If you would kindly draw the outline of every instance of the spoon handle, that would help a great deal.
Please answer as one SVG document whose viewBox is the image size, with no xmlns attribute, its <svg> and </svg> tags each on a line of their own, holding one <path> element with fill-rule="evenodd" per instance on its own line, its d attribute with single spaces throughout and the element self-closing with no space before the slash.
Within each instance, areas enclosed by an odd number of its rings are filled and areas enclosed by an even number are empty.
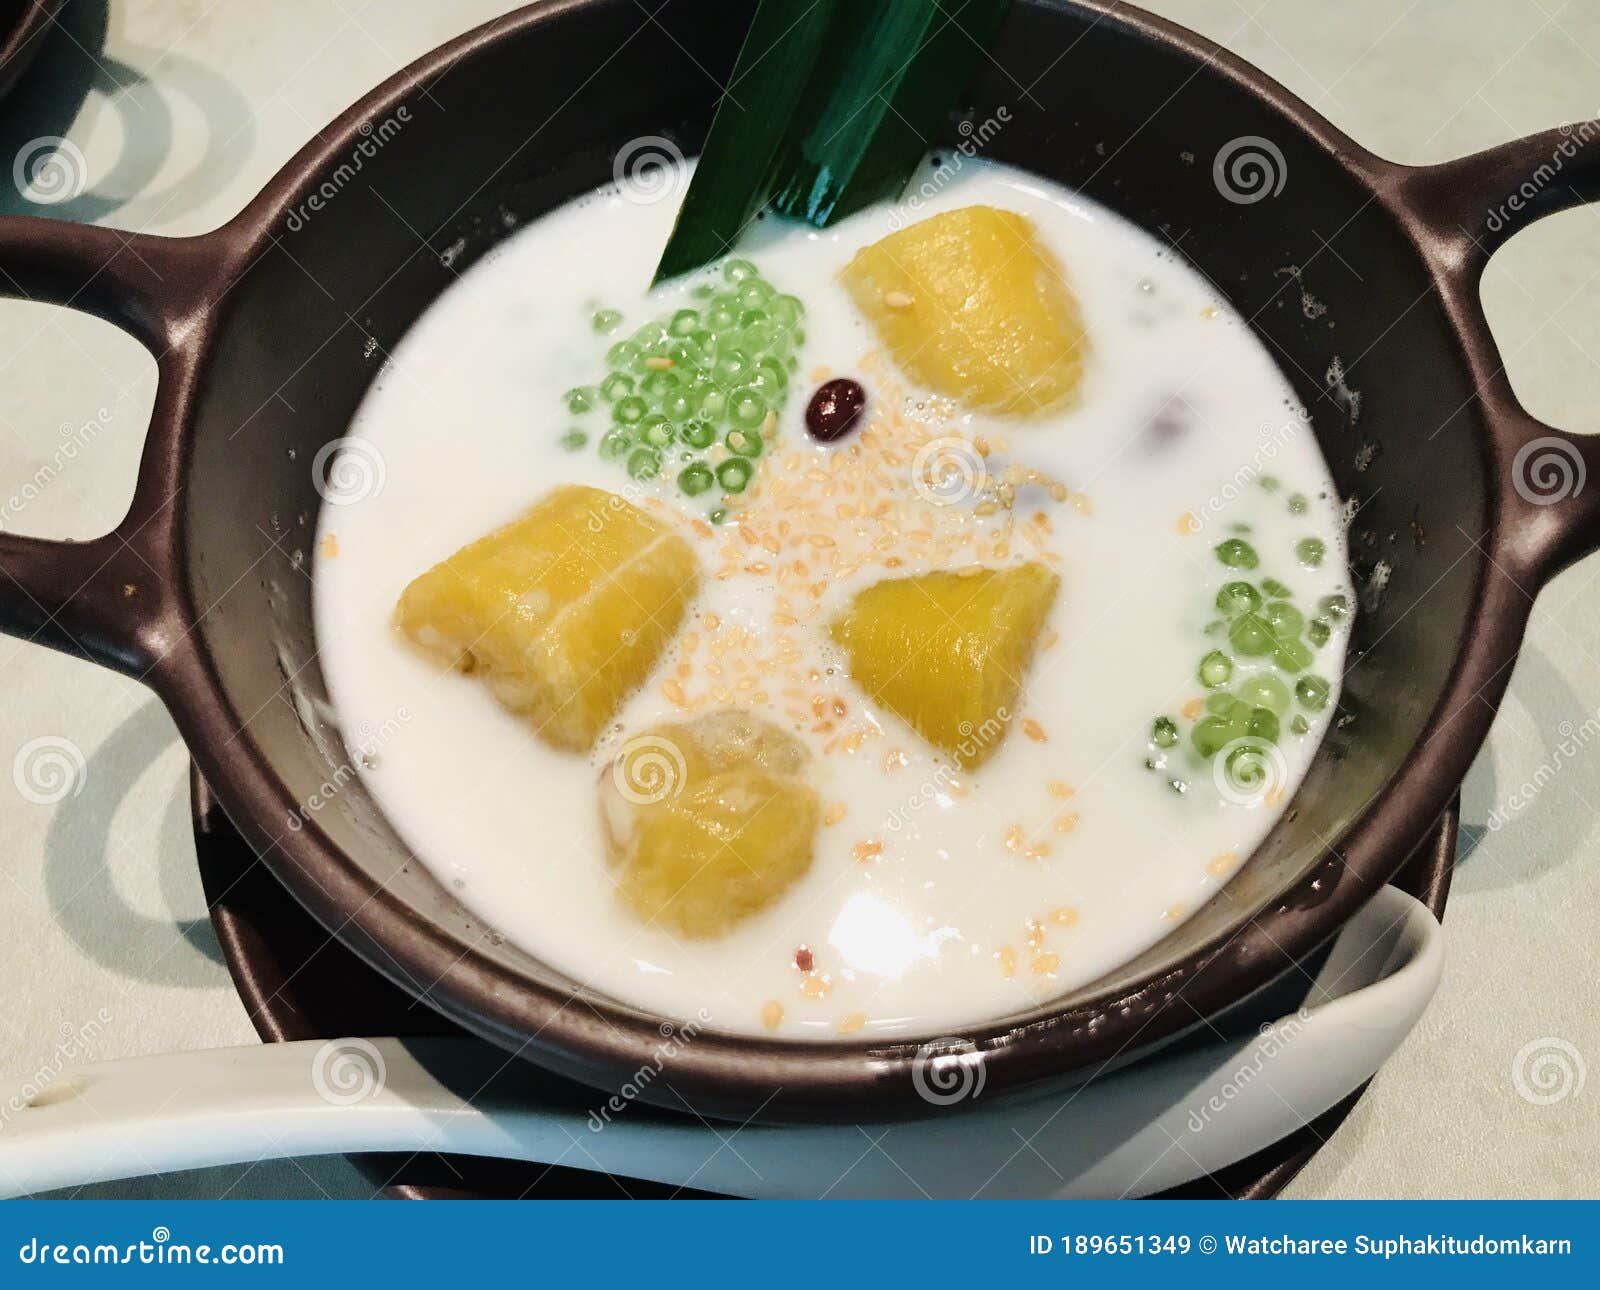
<svg viewBox="0 0 1600 1290">
<path fill-rule="evenodd" d="M 721 1125 L 559 1085 L 502 1051 L 470 1038 L 352 1038 L 185 1052 L 96 1063 L 65 1072 L 46 1084 L 0 1086 L 0 1195 L 18 1195 L 131 1176 L 243 1161 L 349 1152 L 444 1152 L 541 1162 L 749 1197 L 982 1196 L 1047 1197 L 1150 1195 L 1216 1171 L 1297 1130 L 1364 1084 L 1412 1028 L 1437 985 L 1442 962 L 1441 928 L 1424 906 L 1387 888 L 1347 926 L 1310 990 L 1315 1003 L 1267 1028 L 1152 1058 L 1052 1096 L 984 1102 L 979 1078 L 962 1103 L 896 1125 Z"/>
</svg>

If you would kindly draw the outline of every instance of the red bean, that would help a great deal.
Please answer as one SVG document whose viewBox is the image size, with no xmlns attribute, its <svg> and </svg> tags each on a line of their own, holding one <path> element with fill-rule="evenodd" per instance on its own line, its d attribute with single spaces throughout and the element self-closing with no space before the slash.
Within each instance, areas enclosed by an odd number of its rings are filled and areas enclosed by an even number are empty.
<svg viewBox="0 0 1600 1290">
<path fill-rule="evenodd" d="M 866 405 L 866 392 L 859 383 L 849 378 L 838 378 L 827 382 L 815 392 L 806 409 L 806 424 L 811 435 L 819 441 L 831 442 L 847 434 L 857 423 Z"/>
</svg>

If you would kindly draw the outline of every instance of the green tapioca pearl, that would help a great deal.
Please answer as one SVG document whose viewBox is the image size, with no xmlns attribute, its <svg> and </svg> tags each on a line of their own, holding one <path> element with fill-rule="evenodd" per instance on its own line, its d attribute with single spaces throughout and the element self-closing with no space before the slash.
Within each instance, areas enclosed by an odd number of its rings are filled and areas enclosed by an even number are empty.
<svg viewBox="0 0 1600 1290">
<path fill-rule="evenodd" d="M 623 459 L 634 447 L 631 437 L 622 431 L 614 430 L 609 432 L 601 439 L 598 450 L 602 459 L 610 461 Z"/>
<path fill-rule="evenodd" d="M 1280 637 L 1298 637 L 1304 625 L 1303 615 L 1292 605 L 1284 601 L 1275 601 L 1268 604 L 1262 612 L 1262 616 L 1275 634 Z"/>
<path fill-rule="evenodd" d="M 1178 727 L 1169 717 L 1161 716 L 1153 721 L 1150 739 L 1157 747 L 1170 748 L 1177 744 L 1179 737 Z"/>
<path fill-rule="evenodd" d="M 633 478 L 639 480 L 651 479 L 659 473 L 661 463 L 659 454 L 654 448 L 642 447 L 632 452 L 627 459 L 627 472 Z"/>
<path fill-rule="evenodd" d="M 755 373 L 760 376 L 764 388 L 776 391 L 782 391 L 787 387 L 789 375 L 783 363 L 769 355 L 758 360 L 755 366 Z"/>
<path fill-rule="evenodd" d="M 738 457 L 753 458 L 760 456 L 764 446 L 760 434 L 753 430 L 735 428 L 729 431 L 724 442 L 730 452 Z"/>
<path fill-rule="evenodd" d="M 665 395 L 660 402 L 661 413 L 674 423 L 682 424 L 692 415 L 695 405 L 694 399 L 688 390 L 678 388 Z"/>
<path fill-rule="evenodd" d="M 1235 618 L 1229 625 L 1229 641 L 1236 653 L 1251 657 L 1261 656 L 1272 652 L 1275 642 L 1274 634 L 1267 622 L 1254 613 L 1244 613 Z"/>
<path fill-rule="evenodd" d="M 1251 708 L 1261 708 L 1280 715 L 1289 709 L 1290 696 L 1287 687 L 1275 677 L 1268 675 L 1258 675 L 1242 681 L 1236 691 L 1239 701 Z"/>
<path fill-rule="evenodd" d="M 753 263 L 745 259 L 733 258 L 726 261 L 722 268 L 723 277 L 730 284 L 742 284 L 752 280 L 759 279 L 759 271 Z"/>
<path fill-rule="evenodd" d="M 1218 610 L 1230 617 L 1239 613 L 1254 611 L 1259 608 L 1262 602 L 1260 594 L 1247 582 L 1238 581 L 1225 584 L 1218 593 L 1215 604 Z"/>
<path fill-rule="evenodd" d="M 1225 692 L 1220 691 L 1207 695 L 1204 706 L 1208 713 L 1226 718 L 1230 718 L 1236 714 L 1248 710 L 1240 701 L 1233 696 Z"/>
<path fill-rule="evenodd" d="M 663 448 L 671 444 L 676 436 L 671 422 L 663 416 L 653 415 L 644 419 L 638 426 L 637 435 L 642 444 L 655 448 Z"/>
<path fill-rule="evenodd" d="M 705 312 L 704 318 L 707 326 L 714 332 L 719 334 L 734 329 L 737 325 L 741 313 L 735 297 L 719 295 L 713 298 Z"/>
<path fill-rule="evenodd" d="M 1274 578 L 1268 577 L 1261 580 L 1261 589 L 1267 595 L 1276 599 L 1288 599 L 1292 597 L 1292 590 L 1285 584 Z"/>
<path fill-rule="evenodd" d="M 759 428 L 768 413 L 768 403 L 759 392 L 747 386 L 735 390 L 730 393 L 728 401 L 728 417 L 733 426 L 747 429 Z"/>
<path fill-rule="evenodd" d="M 716 439 L 716 429 L 712 422 L 696 417 L 682 424 L 679 434 L 684 443 L 696 449 L 708 448 Z"/>
<path fill-rule="evenodd" d="M 642 360 L 643 352 L 639 346 L 628 340 L 616 342 L 607 352 L 606 359 L 607 365 L 619 371 L 630 370 Z"/>
<path fill-rule="evenodd" d="M 1300 493 L 1294 493 L 1287 501 L 1288 510 L 1293 514 L 1303 514 L 1309 509 L 1309 502 L 1305 495 Z"/>
<path fill-rule="evenodd" d="M 1280 726 L 1277 714 L 1264 707 L 1257 707 L 1250 710 L 1246 719 L 1246 734 L 1250 737 L 1276 743 L 1280 734 Z"/>
<path fill-rule="evenodd" d="M 655 407 L 660 407 L 668 395 L 677 391 L 682 383 L 672 370 L 652 370 L 644 377 L 639 386 L 640 394 Z"/>
<path fill-rule="evenodd" d="M 723 386 L 734 386 L 743 383 L 752 365 L 748 356 L 742 349 L 733 349 L 718 354 L 713 370 L 714 378 Z"/>
<path fill-rule="evenodd" d="M 680 489 L 688 496 L 698 496 L 709 490 L 715 484 L 715 477 L 711 469 L 701 462 L 695 462 L 684 468 L 680 473 L 677 480 Z"/>
<path fill-rule="evenodd" d="M 1331 626 L 1327 620 L 1319 617 L 1311 620 L 1308 624 L 1306 630 L 1307 637 L 1315 647 L 1320 648 L 1326 645 L 1331 637 Z"/>
<path fill-rule="evenodd" d="M 1240 538 L 1231 538 L 1217 545 L 1214 550 L 1219 561 L 1226 566 L 1235 568 L 1254 569 L 1259 565 L 1259 556 L 1252 545 Z"/>
<path fill-rule="evenodd" d="M 771 300 L 775 294 L 774 289 L 766 282 L 757 278 L 753 278 L 741 284 L 737 297 L 739 308 L 748 311 L 763 309 Z"/>
<path fill-rule="evenodd" d="M 1310 728 L 1310 724 L 1304 715 L 1300 714 L 1295 714 L 1290 721 L 1290 730 L 1297 735 L 1303 735 L 1309 732 Z"/>
<path fill-rule="evenodd" d="M 715 473 L 718 484 L 726 493 L 735 494 L 742 492 L 748 484 L 754 473 L 754 466 L 748 459 L 736 456 L 726 459 L 717 466 Z"/>
<path fill-rule="evenodd" d="M 559 442 L 561 447 L 567 451 L 577 451 L 586 445 L 588 441 L 588 435 L 582 430 L 574 429 L 561 436 Z"/>
<path fill-rule="evenodd" d="M 581 415 L 593 410 L 596 393 L 591 387 L 575 387 L 566 391 L 563 398 L 568 410 L 575 415 Z"/>
<path fill-rule="evenodd" d="M 1321 711 L 1327 704 L 1330 694 L 1330 684 L 1323 678 L 1312 674 L 1298 679 L 1295 688 L 1295 696 L 1301 705 L 1311 711 Z"/>
<path fill-rule="evenodd" d="M 714 387 L 708 387 L 702 391 L 697 411 L 702 419 L 713 422 L 717 421 L 726 415 L 728 407 L 728 396 L 726 392 Z"/>
<path fill-rule="evenodd" d="M 635 331 L 631 340 L 642 352 L 651 352 L 664 343 L 668 335 L 668 328 L 655 320 L 644 324 Z"/>
<path fill-rule="evenodd" d="M 614 404 L 634 392 L 635 384 L 633 377 L 620 372 L 614 372 L 605 378 L 599 388 L 601 396 L 609 403 Z"/>
<path fill-rule="evenodd" d="M 1348 598 L 1341 594 L 1332 594 L 1323 598 L 1319 603 L 1319 609 L 1322 614 L 1336 621 L 1341 620 L 1348 615 L 1350 608 Z"/>
<path fill-rule="evenodd" d="M 701 327 L 701 316 L 699 311 L 694 309 L 683 309 L 674 313 L 667 326 L 667 331 L 674 337 L 685 338 L 693 335 Z"/>
<path fill-rule="evenodd" d="M 1280 638 L 1272 650 L 1272 657 L 1275 664 L 1283 670 L 1291 673 L 1302 671 L 1311 664 L 1313 658 L 1310 648 L 1298 639 Z"/>
<path fill-rule="evenodd" d="M 804 306 L 797 297 L 790 295 L 779 295 L 774 297 L 767 307 L 769 314 L 779 328 L 790 328 L 799 322 L 804 313 Z"/>
<path fill-rule="evenodd" d="M 1242 736 L 1242 728 L 1229 719 L 1214 715 L 1207 717 L 1196 723 L 1191 733 L 1191 743 L 1203 758 L 1211 758 L 1229 743 Z"/>
<path fill-rule="evenodd" d="M 635 394 L 620 399 L 613 408 L 613 415 L 618 423 L 625 425 L 634 425 L 642 421 L 650 410 L 645 399 Z"/>
<path fill-rule="evenodd" d="M 1309 537 L 1299 541 L 1296 547 L 1296 554 L 1299 561 L 1303 566 L 1310 568 L 1317 568 L 1322 564 L 1326 550 L 1325 545 L 1319 538 Z"/>
<path fill-rule="evenodd" d="M 591 320 L 591 324 L 594 331 L 600 334 L 609 334 L 615 331 L 623 321 L 623 315 L 615 310 L 603 309 L 594 313 Z"/>
<path fill-rule="evenodd" d="M 671 370 L 682 379 L 688 379 L 707 363 L 707 356 L 690 340 L 673 340 L 666 347 L 664 356 L 672 362 Z"/>
<path fill-rule="evenodd" d="M 773 344 L 776 338 L 776 327 L 758 310 L 749 311 L 742 317 L 738 343 L 747 353 L 758 354 L 765 353 Z"/>
<path fill-rule="evenodd" d="M 1215 688 L 1225 684 L 1231 677 L 1233 669 L 1232 659 L 1220 651 L 1211 651 L 1202 658 L 1197 669 L 1197 676 L 1201 683 L 1209 688 Z"/>
</svg>

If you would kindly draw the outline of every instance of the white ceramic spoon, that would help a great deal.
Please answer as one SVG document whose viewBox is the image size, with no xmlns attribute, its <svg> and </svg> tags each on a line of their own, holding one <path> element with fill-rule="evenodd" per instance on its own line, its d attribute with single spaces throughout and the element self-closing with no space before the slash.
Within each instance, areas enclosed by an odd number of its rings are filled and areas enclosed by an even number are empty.
<svg viewBox="0 0 1600 1290">
<path fill-rule="evenodd" d="M 346 1152 L 451 1152 L 558 1164 L 747 1197 L 1105 1197 L 1149 1195 L 1215 1172 L 1299 1129 L 1368 1080 L 1416 1023 L 1437 985 L 1442 965 L 1442 929 L 1424 905 L 1389 887 L 1344 928 L 1300 1011 L 1254 1033 L 1161 1055 L 1046 1098 L 988 1103 L 972 1095 L 982 1066 L 962 1057 L 943 1086 L 966 1093 L 960 1104 L 915 1121 L 878 1126 L 734 1126 L 660 1114 L 633 1102 L 602 1116 L 603 1093 L 586 1106 L 530 1100 L 520 1063 L 478 1041 L 454 1038 L 311 1041 L 107 1061 L 64 1072 L 41 1091 L 6 1082 L 6 1123 L 0 1129 L 0 1193 L 17 1195 L 116 1178 L 234 1162 Z"/>
</svg>

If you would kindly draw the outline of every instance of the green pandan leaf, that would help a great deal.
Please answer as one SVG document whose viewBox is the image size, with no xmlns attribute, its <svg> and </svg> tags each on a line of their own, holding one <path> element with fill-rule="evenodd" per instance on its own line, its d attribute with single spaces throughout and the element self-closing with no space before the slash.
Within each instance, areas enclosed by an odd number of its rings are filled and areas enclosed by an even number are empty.
<svg viewBox="0 0 1600 1290">
<path fill-rule="evenodd" d="M 830 65 L 831 76 L 814 79 L 799 113 L 773 204 L 781 213 L 824 227 L 879 200 L 897 198 L 922 161 L 933 138 L 974 73 L 1009 6 L 1009 0 L 866 0 L 856 14 L 856 36 L 843 60 Z"/>
<path fill-rule="evenodd" d="M 823 227 L 874 202 L 899 195 L 972 76 L 1011 0 L 760 0 L 727 89 L 718 107 L 704 150 L 656 274 L 656 282 L 696 269 L 728 253 L 755 215 L 771 202 L 782 213 Z"/>
<path fill-rule="evenodd" d="M 787 146 L 787 133 L 820 61 L 828 54 L 835 26 L 847 6 L 847 0 L 760 0 L 717 110 L 696 170 L 654 277 L 656 282 L 694 270 L 727 254 L 756 214 L 768 205 Z"/>
</svg>

